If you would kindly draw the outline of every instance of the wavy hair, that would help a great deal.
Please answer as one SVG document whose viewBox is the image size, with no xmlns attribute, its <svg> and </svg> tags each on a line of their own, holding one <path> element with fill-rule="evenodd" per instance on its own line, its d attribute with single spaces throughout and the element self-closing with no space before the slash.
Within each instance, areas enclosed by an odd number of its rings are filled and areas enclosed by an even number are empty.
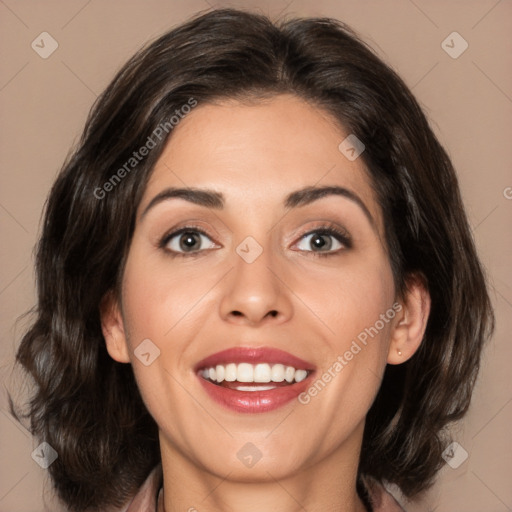
<svg viewBox="0 0 512 512">
<path fill-rule="evenodd" d="M 108 292 L 118 293 L 134 227 L 135 213 L 152 170 L 173 130 L 161 131 L 192 97 L 201 105 L 225 99 L 252 100 L 285 93 L 296 95 L 334 117 L 345 131 L 355 134 L 367 147 L 361 156 L 384 216 L 386 241 L 397 291 L 404 293 L 410 276 L 420 276 L 427 284 L 433 305 L 420 349 L 403 365 L 387 366 L 380 390 L 367 416 L 358 475 L 396 484 L 411 498 L 429 487 L 441 466 L 447 425 L 463 416 L 468 409 L 484 343 L 493 331 L 494 319 L 481 264 L 478 259 L 451 161 L 430 128 L 424 113 L 402 80 L 345 24 L 330 18 L 298 18 L 273 22 L 263 15 L 231 9 L 219 9 L 198 15 L 142 48 L 124 65 L 91 109 L 82 137 L 66 161 L 49 195 L 36 256 L 37 303 L 34 320 L 21 340 L 16 359 L 34 380 L 34 391 L 26 413 L 33 434 L 56 449 L 59 458 L 48 468 L 59 498 L 74 512 L 124 505 L 160 459 L 157 426 L 140 397 L 131 366 L 118 363 L 108 355 L 100 324 L 99 303 Z M 128 169 L 125 165 L 160 127 L 162 137 L 149 154 Z M 121 180 L 111 181 L 121 167 L 127 171 Z"/>
</svg>

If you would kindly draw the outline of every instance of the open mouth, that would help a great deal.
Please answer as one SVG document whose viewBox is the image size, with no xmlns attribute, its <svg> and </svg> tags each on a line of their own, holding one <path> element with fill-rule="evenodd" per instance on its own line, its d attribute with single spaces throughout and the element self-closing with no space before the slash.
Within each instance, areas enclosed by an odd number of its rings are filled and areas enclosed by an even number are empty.
<svg viewBox="0 0 512 512">
<path fill-rule="evenodd" d="M 201 384 L 207 393 L 213 400 L 227 408 L 239 412 L 267 412 L 275 409 L 289 402 L 295 398 L 308 387 L 315 369 L 313 365 L 284 351 L 265 347 L 259 348 L 236 347 L 215 354 L 205 359 L 196 365 L 195 370 Z"/>
<path fill-rule="evenodd" d="M 258 363 L 259 364 L 243 363 L 229 363 L 225 365 L 218 365 L 200 370 L 200 375 L 205 379 L 212 383 L 225 388 L 234 389 L 240 391 L 262 391 L 274 389 L 300 382 L 307 378 L 310 371 L 280 364 Z"/>
</svg>

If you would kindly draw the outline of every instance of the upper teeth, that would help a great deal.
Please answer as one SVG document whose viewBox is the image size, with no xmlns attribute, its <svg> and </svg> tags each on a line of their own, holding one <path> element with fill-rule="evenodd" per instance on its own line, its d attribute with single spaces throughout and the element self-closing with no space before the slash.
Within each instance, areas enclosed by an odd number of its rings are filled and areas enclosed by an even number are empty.
<svg viewBox="0 0 512 512">
<path fill-rule="evenodd" d="M 225 381 L 230 382 L 238 381 L 239 382 L 256 382 L 260 383 L 273 382 L 282 382 L 285 380 L 289 383 L 294 381 L 299 382 L 305 379 L 309 373 L 305 370 L 301 369 L 296 370 L 294 367 L 281 364 L 276 364 L 272 365 L 265 363 L 261 363 L 254 365 L 247 363 L 230 363 L 226 365 L 216 365 L 216 367 L 210 367 L 202 370 L 202 374 L 204 378 L 219 382 Z"/>
</svg>

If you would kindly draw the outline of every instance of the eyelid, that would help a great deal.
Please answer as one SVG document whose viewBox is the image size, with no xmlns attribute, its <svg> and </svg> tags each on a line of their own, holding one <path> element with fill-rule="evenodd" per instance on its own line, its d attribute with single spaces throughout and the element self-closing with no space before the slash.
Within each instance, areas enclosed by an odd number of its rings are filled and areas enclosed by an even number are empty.
<svg viewBox="0 0 512 512">
<path fill-rule="evenodd" d="M 335 223 L 329 221 L 321 224 L 306 231 L 300 235 L 298 239 L 293 245 L 294 247 L 306 237 L 315 234 L 319 234 L 333 237 L 345 247 L 332 251 L 310 251 L 300 250 L 303 252 L 311 253 L 317 256 L 326 256 L 336 254 L 345 249 L 350 249 L 352 246 L 352 238 L 348 231 Z M 198 255 L 207 250 L 211 250 L 213 248 L 201 249 L 190 253 L 168 249 L 167 246 L 172 239 L 186 232 L 195 232 L 208 238 L 215 244 L 222 246 L 211 236 L 203 229 L 195 225 L 187 225 L 179 228 L 173 228 L 160 238 L 158 245 L 159 248 L 165 250 L 174 256 L 193 256 Z"/>
<path fill-rule="evenodd" d="M 173 228 L 164 234 L 160 239 L 158 246 L 161 249 L 166 251 L 174 256 L 182 256 L 189 255 L 187 256 L 197 255 L 203 252 L 208 249 L 202 249 L 197 251 L 193 251 L 189 253 L 167 249 L 167 245 L 169 244 L 170 240 L 184 233 L 189 232 L 194 232 L 207 237 L 216 245 L 220 245 L 214 238 L 203 229 L 197 226 L 191 225 L 187 225 L 180 228 Z"/>
<path fill-rule="evenodd" d="M 353 244 L 352 237 L 348 231 L 340 226 L 331 222 L 325 222 L 318 226 L 311 228 L 299 236 L 298 240 L 292 245 L 294 246 L 301 242 L 306 237 L 315 234 L 330 236 L 336 239 L 344 247 L 333 251 L 303 251 L 319 256 L 324 256 L 338 254 L 340 251 L 352 248 Z"/>
</svg>

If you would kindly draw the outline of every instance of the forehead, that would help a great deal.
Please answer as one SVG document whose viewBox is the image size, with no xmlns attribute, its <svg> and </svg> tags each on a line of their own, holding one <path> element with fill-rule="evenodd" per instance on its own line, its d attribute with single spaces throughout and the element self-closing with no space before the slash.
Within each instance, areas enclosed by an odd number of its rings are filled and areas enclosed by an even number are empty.
<svg viewBox="0 0 512 512">
<path fill-rule="evenodd" d="M 339 148 L 341 142 L 349 135 L 331 115 L 295 96 L 281 95 L 268 99 L 245 102 L 228 100 L 212 104 L 200 104 L 184 117 L 174 129 L 166 146 L 156 165 L 148 184 L 142 204 L 167 187 L 203 187 L 223 192 L 227 204 L 241 200 L 257 202 L 261 206 L 282 205 L 283 198 L 293 190 L 309 186 L 341 186 L 355 192 L 365 203 L 376 221 L 381 217 L 365 166 L 361 158 L 349 160 Z"/>
</svg>

